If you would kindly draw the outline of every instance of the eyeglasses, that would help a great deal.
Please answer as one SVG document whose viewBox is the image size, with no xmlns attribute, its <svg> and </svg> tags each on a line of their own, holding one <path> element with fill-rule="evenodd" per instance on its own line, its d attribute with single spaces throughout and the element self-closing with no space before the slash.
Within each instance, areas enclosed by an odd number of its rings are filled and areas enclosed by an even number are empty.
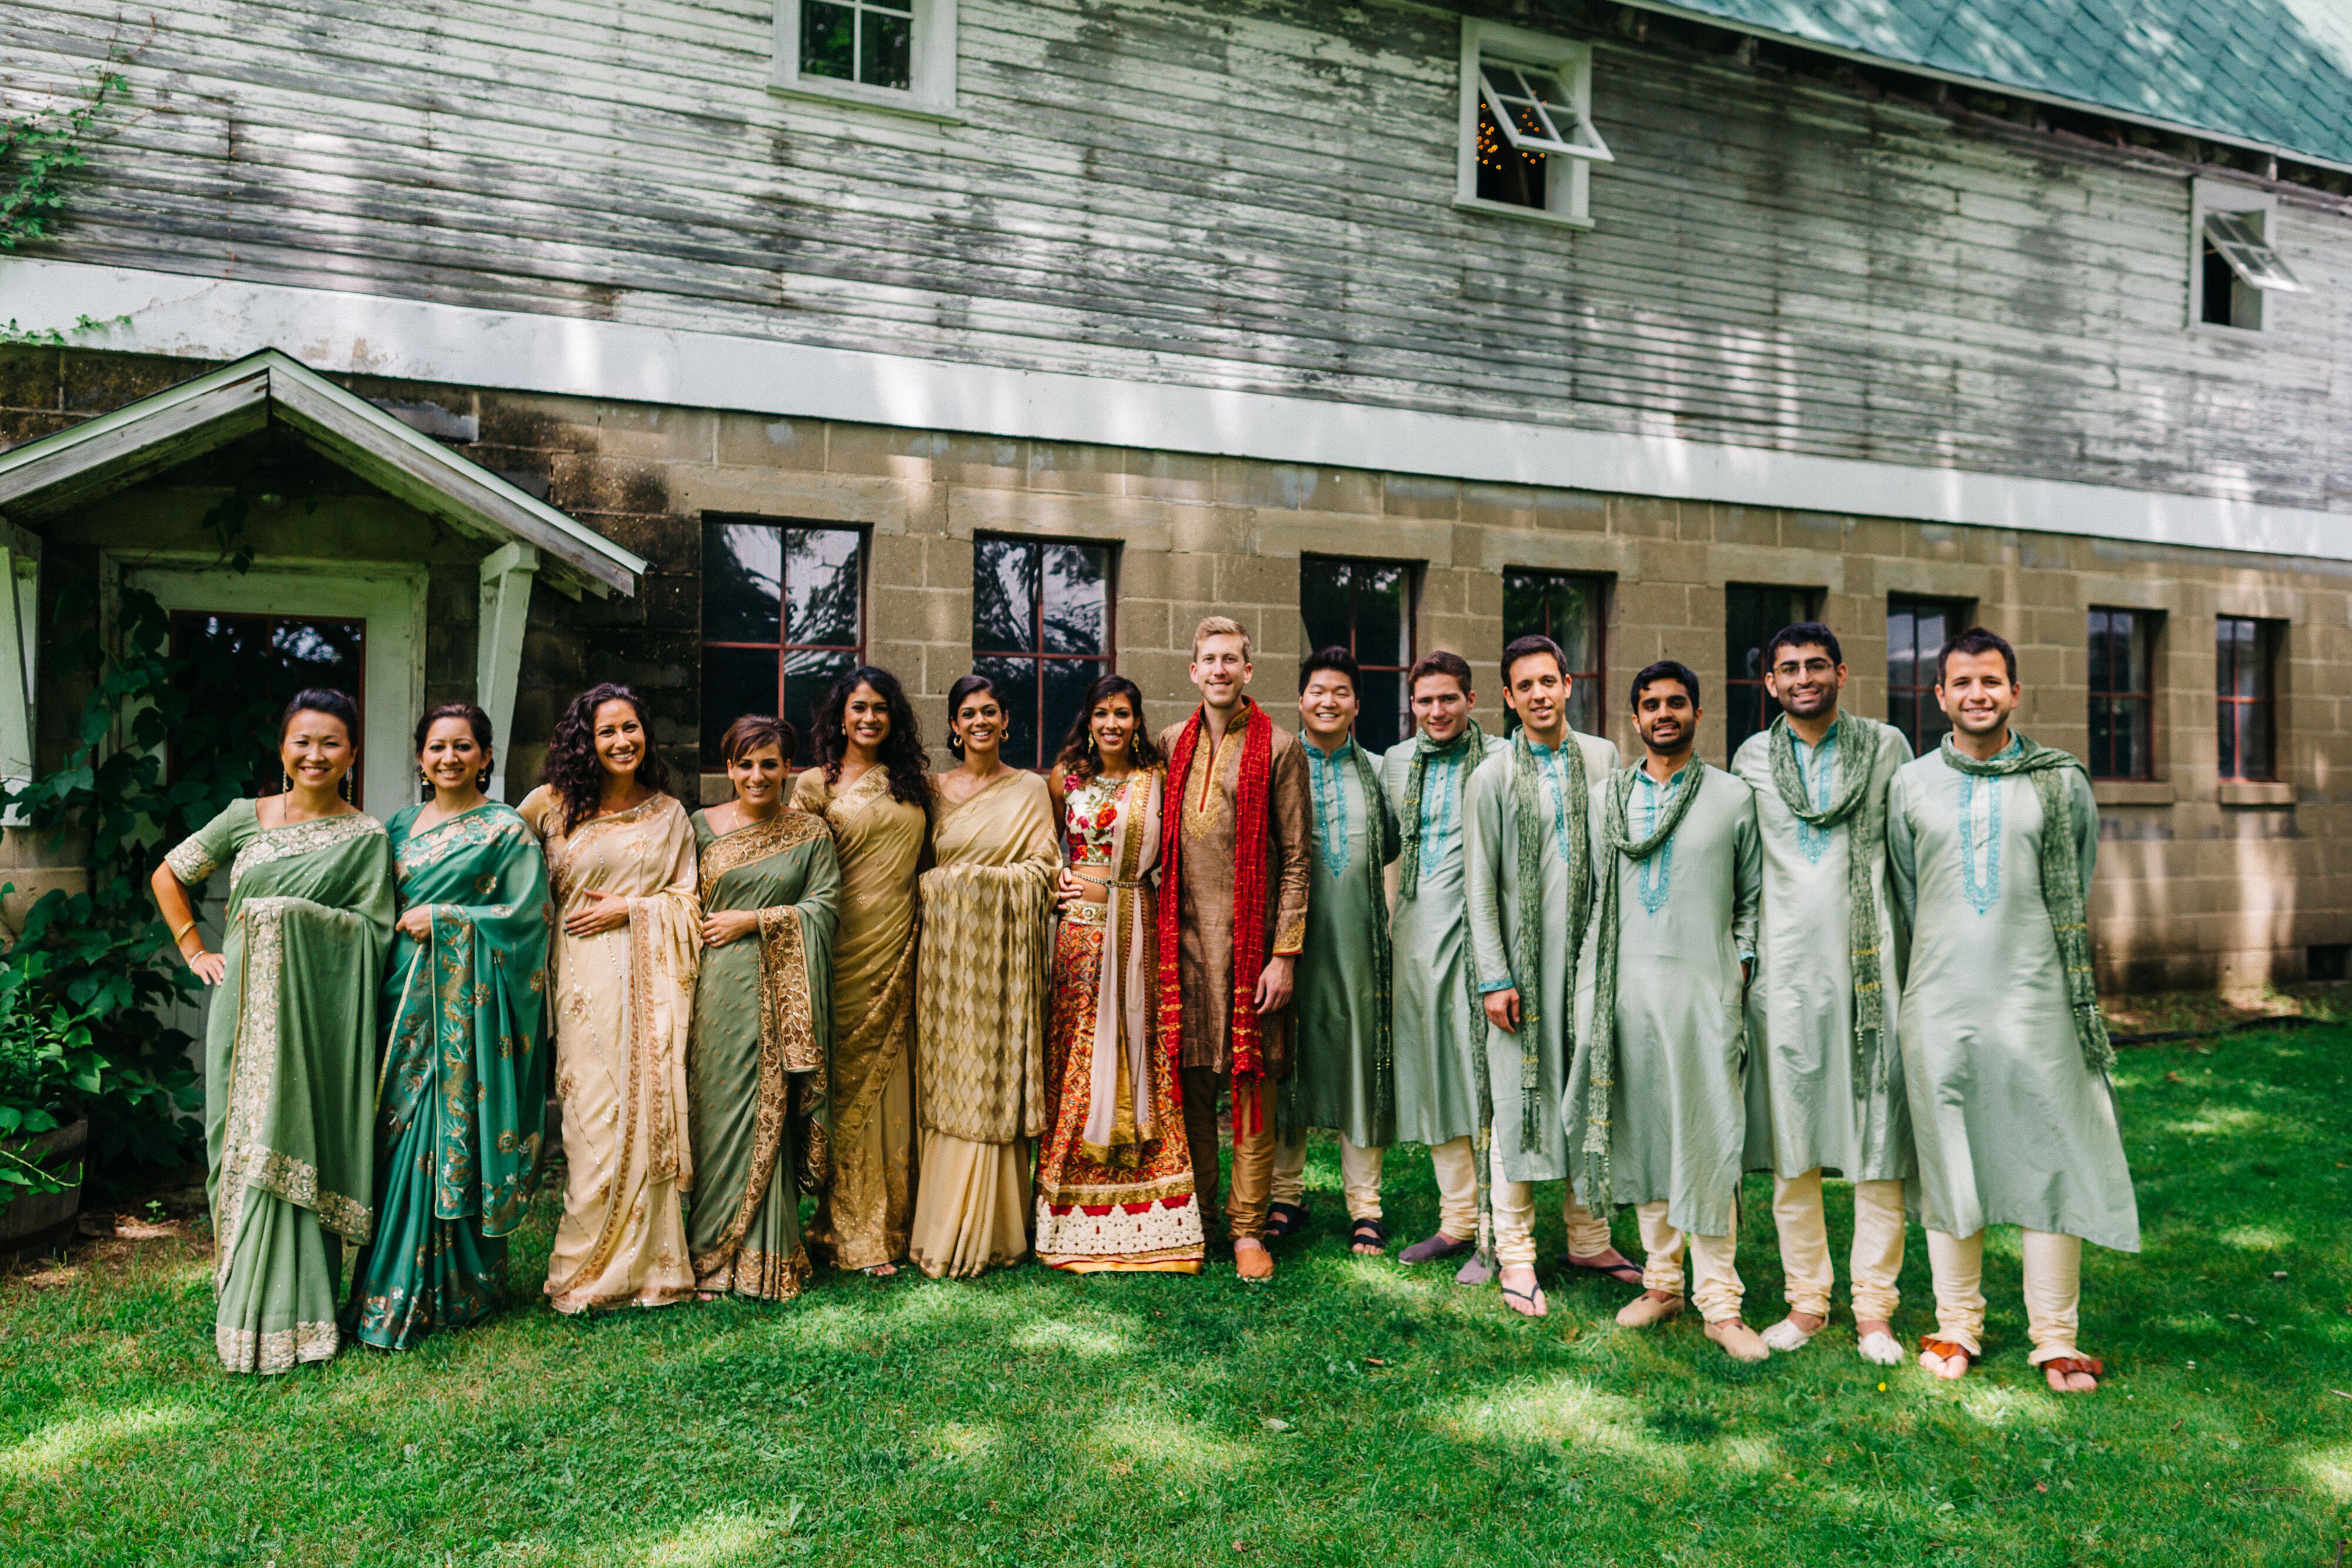
<svg viewBox="0 0 2352 1568">
<path fill-rule="evenodd" d="M 1775 664 L 1770 673 L 1783 679 L 1793 678 L 1801 674 L 1820 677 L 1832 673 L 1835 664 L 1824 658 L 1816 658 L 1801 663 L 1785 662 Z"/>
</svg>

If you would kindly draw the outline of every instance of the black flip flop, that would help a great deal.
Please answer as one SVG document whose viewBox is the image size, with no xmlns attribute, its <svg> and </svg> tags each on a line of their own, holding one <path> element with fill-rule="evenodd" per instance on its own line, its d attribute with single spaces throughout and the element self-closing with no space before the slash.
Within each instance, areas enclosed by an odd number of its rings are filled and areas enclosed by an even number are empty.
<svg viewBox="0 0 2352 1568">
<path fill-rule="evenodd" d="M 1580 1262 L 1562 1253 L 1558 1260 L 1562 1268 L 1570 1270 L 1592 1274 L 1610 1279 L 1617 1282 L 1641 1288 L 1643 1284 L 1643 1269 L 1630 1260 L 1612 1265 L 1600 1265 Z"/>
<path fill-rule="evenodd" d="M 1524 1302 L 1530 1307 L 1534 1306 L 1543 1295 L 1540 1284 L 1537 1284 L 1525 1291 L 1516 1290 L 1506 1284 L 1500 1284 L 1498 1279 L 1498 1287 L 1507 1300 Z M 1531 1318 L 1537 1314 L 1530 1312 L 1516 1314 Z"/>
<path fill-rule="evenodd" d="M 1270 1242 L 1287 1239 L 1302 1228 L 1307 1217 L 1306 1205 L 1276 1202 L 1270 1205 L 1266 1220 L 1261 1229 L 1261 1239 Z"/>
<path fill-rule="evenodd" d="M 1362 1218 L 1353 1221 L 1349 1239 L 1350 1248 L 1362 1245 L 1373 1245 L 1379 1248 L 1381 1254 L 1385 1254 L 1388 1237 L 1381 1221 L 1376 1218 Z"/>
</svg>

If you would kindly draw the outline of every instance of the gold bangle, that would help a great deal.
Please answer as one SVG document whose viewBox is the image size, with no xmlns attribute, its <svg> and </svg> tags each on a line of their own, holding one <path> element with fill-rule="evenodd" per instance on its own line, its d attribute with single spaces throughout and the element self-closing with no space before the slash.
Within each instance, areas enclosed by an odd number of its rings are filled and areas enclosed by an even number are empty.
<svg viewBox="0 0 2352 1568">
<path fill-rule="evenodd" d="M 173 930 L 172 934 L 175 946 L 189 933 L 197 930 L 197 922 L 193 919 L 183 925 Z"/>
</svg>

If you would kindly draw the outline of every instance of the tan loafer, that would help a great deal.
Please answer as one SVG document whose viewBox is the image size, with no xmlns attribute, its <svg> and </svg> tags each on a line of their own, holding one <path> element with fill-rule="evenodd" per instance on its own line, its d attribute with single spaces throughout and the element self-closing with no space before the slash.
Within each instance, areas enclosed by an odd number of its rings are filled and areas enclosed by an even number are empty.
<svg viewBox="0 0 2352 1568">
<path fill-rule="evenodd" d="M 1735 1360 L 1746 1363 L 1756 1363 L 1767 1360 L 1772 1352 L 1763 1336 L 1738 1319 L 1707 1322 L 1704 1333 Z"/>
<path fill-rule="evenodd" d="M 1621 1309 L 1616 1315 L 1616 1321 L 1622 1327 L 1644 1328 L 1655 1326 L 1680 1315 L 1685 1309 L 1685 1299 L 1678 1295 L 1670 1296 L 1646 1291 Z"/>
<path fill-rule="evenodd" d="M 1263 1281 L 1271 1279 L 1275 1272 L 1274 1260 L 1263 1243 L 1237 1243 L 1234 1249 L 1237 1276 L 1245 1281 Z"/>
</svg>

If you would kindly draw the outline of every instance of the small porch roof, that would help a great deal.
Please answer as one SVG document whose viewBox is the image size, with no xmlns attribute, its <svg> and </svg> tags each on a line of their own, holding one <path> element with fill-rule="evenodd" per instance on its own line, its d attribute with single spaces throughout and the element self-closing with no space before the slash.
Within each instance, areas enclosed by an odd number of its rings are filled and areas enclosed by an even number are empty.
<svg viewBox="0 0 2352 1568">
<path fill-rule="evenodd" d="M 0 517 L 23 525 L 109 494 L 275 423 L 344 468 L 494 549 L 517 543 L 536 550 L 539 574 L 567 591 L 635 595 L 646 568 L 644 559 L 277 350 L 265 350 L 92 419 L 0 454 Z"/>
</svg>

